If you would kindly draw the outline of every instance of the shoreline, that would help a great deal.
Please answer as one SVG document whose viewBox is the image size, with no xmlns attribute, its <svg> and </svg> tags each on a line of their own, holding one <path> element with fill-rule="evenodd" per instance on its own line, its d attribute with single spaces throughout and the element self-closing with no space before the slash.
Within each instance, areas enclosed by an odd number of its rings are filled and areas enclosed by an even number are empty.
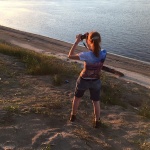
<svg viewBox="0 0 150 150">
<path fill-rule="evenodd" d="M 63 43 L 74 44 L 66 41 L 64 41 L 57 39 L 56 39 L 49 37 L 38 34 L 36 34 L 29 32 L 24 31 L 12 28 L 5 26 L 0 25 L 0 30 L 3 30 L 8 31 L 8 30 L 15 33 L 23 33 L 25 35 L 30 34 L 34 36 L 36 35 L 37 36 L 45 37 L 50 39 L 53 40 L 59 41 Z M 131 60 L 135 61 L 149 65 L 150 65 L 150 62 L 145 61 L 136 59 L 135 58 L 131 58 L 126 56 L 121 55 L 112 53 L 111 52 L 107 52 L 107 54 L 119 57 Z M 79 46 L 84 48 L 84 46 L 80 45 Z"/>
<path fill-rule="evenodd" d="M 3 29 L 3 31 L 8 31 L 9 33 L 9 31 L 17 34 L 20 33 L 18 34 L 23 34 L 25 36 L 29 36 L 27 35 L 38 37 L 48 38 L 53 41 L 55 41 L 53 40 L 57 41 L 64 43 L 67 43 L 72 45 L 74 43 L 66 42 L 68 41 L 64 41 L 57 39 L 56 39 L 49 37 L 33 33 L 29 32 L 23 31 L 16 29 L 5 26 L 0 25 L 0 33 Z M 147 64 L 145 65 L 150 65 L 150 62 L 145 61 L 136 59 L 135 58 L 131 58 L 126 56 L 121 55 L 112 53 L 111 52 L 107 52 L 108 55 L 116 56 L 122 58 L 123 59 L 127 59 L 132 61 L 136 61 L 140 63 Z M 81 45 L 80 45 L 79 46 L 83 48 L 85 47 Z M 0 38 L 1 40 L 1 36 Z"/>
<path fill-rule="evenodd" d="M 73 44 L 65 42 L 55 39 L 54 39 L 40 35 L 35 34 L 22 31 L 6 27 L 0 25 L 0 40 L 15 45 L 28 49 L 32 50 L 49 55 L 54 55 L 57 57 L 62 58 L 67 60 L 68 59 L 67 56 L 70 49 L 72 45 Z M 106 66 L 109 66 L 114 68 L 118 70 L 118 71 L 122 71 L 125 75 L 124 79 L 130 79 L 134 80 L 134 75 L 135 77 L 135 81 L 139 80 L 140 81 L 135 83 L 145 83 L 143 84 L 148 83 L 147 87 L 150 88 L 150 64 L 146 62 L 140 61 L 122 56 L 114 54 L 112 54 L 108 52 L 107 57 L 105 63 Z M 84 47 L 80 46 L 78 46 L 76 50 L 77 53 L 82 51 L 86 51 L 86 49 Z M 142 77 L 142 79 L 137 79 L 137 76 L 134 74 L 140 74 L 138 75 Z"/>
</svg>

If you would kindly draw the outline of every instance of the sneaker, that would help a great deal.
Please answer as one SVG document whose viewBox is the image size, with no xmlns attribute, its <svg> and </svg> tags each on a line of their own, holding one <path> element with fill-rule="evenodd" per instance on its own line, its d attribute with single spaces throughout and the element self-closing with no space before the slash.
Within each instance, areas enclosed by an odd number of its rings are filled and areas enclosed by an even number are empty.
<svg viewBox="0 0 150 150">
<path fill-rule="evenodd" d="M 76 116 L 75 115 L 71 115 L 70 117 L 70 121 L 73 122 L 76 120 Z"/>
<path fill-rule="evenodd" d="M 99 128 L 101 125 L 102 124 L 100 118 L 98 121 L 94 121 L 93 124 L 94 129 L 95 128 Z"/>
</svg>

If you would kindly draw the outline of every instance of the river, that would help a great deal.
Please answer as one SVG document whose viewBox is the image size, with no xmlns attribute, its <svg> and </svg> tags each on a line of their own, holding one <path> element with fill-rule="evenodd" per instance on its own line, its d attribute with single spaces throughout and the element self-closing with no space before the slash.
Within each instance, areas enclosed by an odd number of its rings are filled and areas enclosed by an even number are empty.
<svg viewBox="0 0 150 150">
<path fill-rule="evenodd" d="M 102 39 L 102 48 L 105 48 L 108 52 L 148 62 L 150 62 L 150 0 L 85 0 L 22 0 L 0 0 L 0 25 L 9 27 L 20 30 L 42 35 L 63 41 L 73 43 L 75 38 L 76 34 L 80 33 L 84 34 L 85 32 L 92 31 L 96 31 L 100 32 Z"/>
</svg>

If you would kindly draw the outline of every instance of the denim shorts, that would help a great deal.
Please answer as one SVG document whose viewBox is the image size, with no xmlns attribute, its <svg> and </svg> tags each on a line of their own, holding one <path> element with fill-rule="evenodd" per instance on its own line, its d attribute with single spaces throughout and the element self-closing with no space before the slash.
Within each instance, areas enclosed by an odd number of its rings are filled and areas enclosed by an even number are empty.
<svg viewBox="0 0 150 150">
<path fill-rule="evenodd" d="M 81 98 L 84 94 L 84 93 L 88 88 L 90 92 L 90 99 L 94 101 L 99 101 L 100 99 L 100 93 L 101 83 L 100 79 L 93 80 L 93 79 L 90 80 L 86 79 L 86 80 L 80 77 L 79 77 L 76 82 L 75 92 L 75 96 L 78 98 Z"/>
</svg>

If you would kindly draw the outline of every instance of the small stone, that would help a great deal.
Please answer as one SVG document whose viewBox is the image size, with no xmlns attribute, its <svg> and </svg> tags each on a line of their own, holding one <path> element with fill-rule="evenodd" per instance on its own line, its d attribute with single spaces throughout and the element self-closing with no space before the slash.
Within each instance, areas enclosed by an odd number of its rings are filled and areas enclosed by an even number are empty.
<svg viewBox="0 0 150 150">
<path fill-rule="evenodd" d="M 65 80 L 65 83 L 69 83 L 69 81 L 67 80 Z"/>
</svg>

